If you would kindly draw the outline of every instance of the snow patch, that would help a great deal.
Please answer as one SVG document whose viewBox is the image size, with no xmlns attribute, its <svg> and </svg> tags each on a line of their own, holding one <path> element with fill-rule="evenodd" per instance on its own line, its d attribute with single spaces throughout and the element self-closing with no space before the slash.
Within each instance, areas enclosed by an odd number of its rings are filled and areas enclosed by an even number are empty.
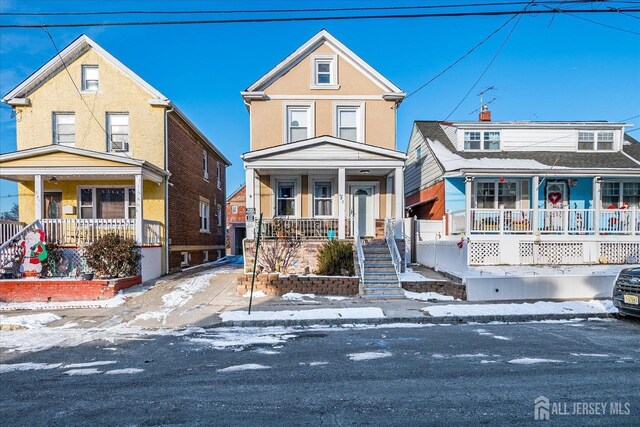
<svg viewBox="0 0 640 427">
<path fill-rule="evenodd" d="M 204 345 L 211 348 L 220 349 L 239 347 L 244 347 L 252 345 L 274 345 L 283 343 L 292 338 L 298 336 L 291 333 L 292 329 L 288 328 L 275 327 L 273 328 L 266 328 L 218 329 L 217 332 L 204 334 L 199 337 L 190 337 L 188 340 L 193 343 Z"/>
<path fill-rule="evenodd" d="M 290 301 L 304 301 L 305 298 L 316 298 L 315 294 L 303 294 L 292 292 L 290 292 L 285 294 L 281 297 L 283 300 Z"/>
<path fill-rule="evenodd" d="M 88 367 L 108 365 L 118 363 L 115 361 L 96 361 L 92 362 L 80 363 L 64 365 L 62 369 L 86 368 Z"/>
<path fill-rule="evenodd" d="M 609 354 L 589 353 L 569 353 L 573 356 L 580 357 L 607 357 L 611 356 Z"/>
<path fill-rule="evenodd" d="M 4 373 L 17 371 L 40 370 L 46 370 L 58 368 L 63 364 L 59 363 L 54 363 L 50 364 L 44 363 L 37 363 L 25 362 L 27 363 L 5 364 L 0 364 L 0 373 Z"/>
<path fill-rule="evenodd" d="M 87 368 L 85 369 L 72 369 L 64 372 L 64 374 L 66 374 L 70 376 L 87 375 L 101 374 L 104 371 L 100 371 L 96 368 Z"/>
<path fill-rule="evenodd" d="M 400 282 L 437 282 L 442 280 L 428 278 L 419 273 L 414 271 L 410 268 L 407 268 L 405 272 L 401 273 L 400 278 Z"/>
<path fill-rule="evenodd" d="M 232 366 L 225 368 L 215 370 L 218 372 L 234 372 L 250 370 L 261 370 L 272 369 L 268 366 L 257 364 L 242 364 L 244 365 L 238 365 Z"/>
<path fill-rule="evenodd" d="M 311 366 L 309 367 L 318 366 L 322 366 L 330 364 L 328 363 L 330 362 L 319 361 L 317 362 L 300 362 L 299 365 L 304 366 Z"/>
<path fill-rule="evenodd" d="M 331 301 L 341 301 L 350 299 L 350 297 L 340 296 L 325 296 L 322 298 L 324 298 Z"/>
<path fill-rule="evenodd" d="M 547 363 L 563 363 L 563 361 L 559 360 L 550 359 L 534 358 L 519 358 L 517 359 L 513 359 L 508 361 L 508 363 L 513 364 L 528 365 L 532 364 Z"/>
<path fill-rule="evenodd" d="M 384 351 L 386 352 L 368 352 L 356 353 L 348 354 L 347 357 L 352 361 L 357 361 L 372 360 L 376 359 L 385 358 L 392 356 L 392 353 Z"/>
<path fill-rule="evenodd" d="M 267 295 L 261 290 L 257 291 L 254 291 L 253 294 L 253 298 L 260 298 L 267 297 Z M 251 297 L 251 291 L 247 291 L 242 297 L 249 298 Z"/>
<path fill-rule="evenodd" d="M 384 318 L 385 316 L 382 310 L 378 307 L 367 307 L 363 308 L 349 308 L 327 309 L 294 310 L 272 311 L 254 311 L 250 315 L 243 311 L 222 312 L 220 316 L 223 322 L 230 321 L 263 320 L 299 320 L 342 319 L 361 319 Z"/>
<path fill-rule="evenodd" d="M 124 368 L 122 369 L 110 370 L 103 373 L 106 375 L 131 374 L 134 374 L 143 372 L 144 370 L 145 369 L 135 368 Z"/>
<path fill-rule="evenodd" d="M 24 327 L 30 329 L 35 329 L 44 327 L 47 324 L 62 319 L 60 316 L 50 313 L 41 313 L 39 314 L 35 314 L 15 316 L 8 316 L 0 315 L 0 325 L 15 325 Z"/>
<path fill-rule="evenodd" d="M 410 299 L 416 300 L 427 301 L 452 301 L 456 299 L 451 296 L 443 295 L 436 292 L 425 292 L 421 293 L 413 292 L 405 290 L 404 292 L 406 297 Z"/>
<path fill-rule="evenodd" d="M 537 315 L 560 314 L 600 314 L 615 313 L 618 311 L 610 300 L 592 300 L 587 302 L 583 301 L 550 302 L 542 301 L 531 303 L 489 304 L 473 304 L 445 305 L 426 307 L 421 310 L 435 317 L 462 316 L 503 315 Z"/>
<path fill-rule="evenodd" d="M 126 299 L 122 291 L 111 299 L 92 301 L 78 301 L 56 302 L 26 302 L 4 303 L 0 303 L 0 311 L 21 310 L 56 310 L 82 308 L 110 308 L 117 307 L 125 303 Z"/>
</svg>

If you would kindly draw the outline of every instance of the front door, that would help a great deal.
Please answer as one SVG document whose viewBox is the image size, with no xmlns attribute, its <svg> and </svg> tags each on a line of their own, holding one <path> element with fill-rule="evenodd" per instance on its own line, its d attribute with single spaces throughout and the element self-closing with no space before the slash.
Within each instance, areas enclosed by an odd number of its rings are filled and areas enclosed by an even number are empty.
<svg viewBox="0 0 640 427">
<path fill-rule="evenodd" d="M 62 199 L 62 192 L 44 192 L 44 196 L 45 210 L 44 214 L 46 219 L 60 219 L 62 215 L 62 207 L 61 203 Z"/>
<path fill-rule="evenodd" d="M 545 227 L 551 231 L 564 231 L 564 218 L 562 210 L 568 206 L 567 193 L 567 183 L 563 181 L 549 181 L 546 187 L 545 207 L 547 210 L 545 216 Z"/>
<path fill-rule="evenodd" d="M 360 236 L 374 236 L 373 200 L 374 190 L 373 186 L 355 186 L 352 188 L 353 192 L 352 203 L 353 216 L 355 223 L 355 225 L 358 229 Z"/>
</svg>

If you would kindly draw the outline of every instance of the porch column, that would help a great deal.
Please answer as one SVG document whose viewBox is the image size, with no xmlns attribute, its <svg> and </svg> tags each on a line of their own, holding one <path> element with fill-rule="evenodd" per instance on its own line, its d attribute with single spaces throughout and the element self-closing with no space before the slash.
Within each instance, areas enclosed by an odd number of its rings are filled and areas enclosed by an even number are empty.
<svg viewBox="0 0 640 427">
<path fill-rule="evenodd" d="M 247 212 L 254 211 L 255 213 L 255 175 L 254 170 L 250 168 L 246 168 L 245 173 L 246 195 L 246 208 Z M 246 237 L 249 239 L 255 239 L 255 230 L 254 221 L 246 221 Z"/>
<path fill-rule="evenodd" d="M 403 167 L 396 167 L 394 175 L 394 181 L 395 189 L 394 187 L 395 201 L 395 239 L 403 239 L 403 228 L 404 206 L 404 180 Z"/>
<path fill-rule="evenodd" d="M 346 172 L 345 168 L 339 168 L 338 171 L 338 239 L 346 239 L 346 202 Z M 351 226 L 353 227 L 353 223 Z"/>
<path fill-rule="evenodd" d="M 43 207 L 44 209 L 43 196 L 43 179 L 42 175 L 34 175 L 35 189 L 35 200 L 34 207 L 35 205 L 34 220 L 41 220 L 44 216 L 44 212 Z"/>
<path fill-rule="evenodd" d="M 537 234 L 539 227 L 539 177 L 534 175 L 532 178 L 532 207 L 533 211 L 532 224 L 532 233 Z"/>
<path fill-rule="evenodd" d="M 594 232 L 595 236 L 600 234 L 600 223 L 601 219 L 600 215 L 601 203 L 601 177 L 594 177 L 593 182 L 592 199 L 594 211 L 594 221 L 593 219 Z"/>
<path fill-rule="evenodd" d="M 472 177 L 466 175 L 464 179 L 465 187 L 465 233 L 467 236 L 471 234 L 471 226 L 472 222 L 471 215 L 472 193 Z"/>
<path fill-rule="evenodd" d="M 134 178 L 135 186 L 135 238 L 137 243 L 141 245 L 144 243 L 143 216 L 143 178 L 141 174 L 137 174 Z"/>
</svg>

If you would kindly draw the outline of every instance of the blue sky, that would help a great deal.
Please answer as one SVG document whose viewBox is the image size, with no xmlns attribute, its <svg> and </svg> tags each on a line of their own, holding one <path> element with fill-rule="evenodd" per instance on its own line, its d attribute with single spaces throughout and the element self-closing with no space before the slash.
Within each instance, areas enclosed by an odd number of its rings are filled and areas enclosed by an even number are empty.
<svg viewBox="0 0 640 427">
<path fill-rule="evenodd" d="M 249 117 L 239 93 L 323 27 L 406 92 L 411 92 L 459 57 L 508 18 L 503 16 L 430 19 L 338 21 L 178 26 L 51 29 L 51 33 L 60 49 L 84 32 L 178 105 L 181 109 L 234 164 L 228 170 L 227 192 L 231 192 L 245 180 L 239 155 L 248 150 Z M 498 98 L 491 105 L 494 120 L 622 120 L 640 114 L 640 36 L 603 27 L 569 16 L 531 15 L 524 17 L 489 70 L 459 109 L 451 116 L 451 120 L 474 120 L 479 101 L 475 94 L 492 85 L 498 89 L 487 96 Z M 508 27 L 458 65 L 419 93 L 403 102 L 398 112 L 397 148 L 405 151 L 413 121 L 419 119 L 445 119 L 472 86 L 507 35 Z M 25 11 L 246 9 L 410 5 L 461 3 L 453 0 L 415 1 L 166 1 L 34 1 L 0 0 L 3 12 Z M 56 51 L 42 29 L 0 29 L 0 91 L 3 95 L 54 55 Z M 0 109 L 0 153 L 15 151 L 15 125 L 10 111 L 4 104 Z M 628 15 L 590 15 L 586 18 L 613 26 L 638 31 L 638 20 Z M 8 210 L 15 201 L 16 186 L 0 180 L 0 211 Z M 0 17 L 1 23 L 62 22 L 62 18 Z M 64 22 L 84 21 L 119 18 L 65 18 Z M 123 19 L 147 20 L 146 16 L 134 15 Z M 159 16 L 157 20 L 177 18 L 173 16 Z M 639 116 L 630 122 L 640 123 Z"/>
</svg>

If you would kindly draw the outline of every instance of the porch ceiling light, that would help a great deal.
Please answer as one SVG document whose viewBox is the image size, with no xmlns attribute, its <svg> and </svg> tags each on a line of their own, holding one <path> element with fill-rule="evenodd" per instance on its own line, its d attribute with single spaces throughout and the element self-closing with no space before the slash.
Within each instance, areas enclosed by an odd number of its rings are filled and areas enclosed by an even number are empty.
<svg viewBox="0 0 640 427">
<path fill-rule="evenodd" d="M 360 170 L 360 173 L 363 174 L 369 174 L 370 172 L 370 170 L 366 169 Z"/>
<path fill-rule="evenodd" d="M 56 177 L 54 176 L 53 176 L 47 181 L 50 183 L 54 185 L 58 185 L 58 181 Z"/>
</svg>

